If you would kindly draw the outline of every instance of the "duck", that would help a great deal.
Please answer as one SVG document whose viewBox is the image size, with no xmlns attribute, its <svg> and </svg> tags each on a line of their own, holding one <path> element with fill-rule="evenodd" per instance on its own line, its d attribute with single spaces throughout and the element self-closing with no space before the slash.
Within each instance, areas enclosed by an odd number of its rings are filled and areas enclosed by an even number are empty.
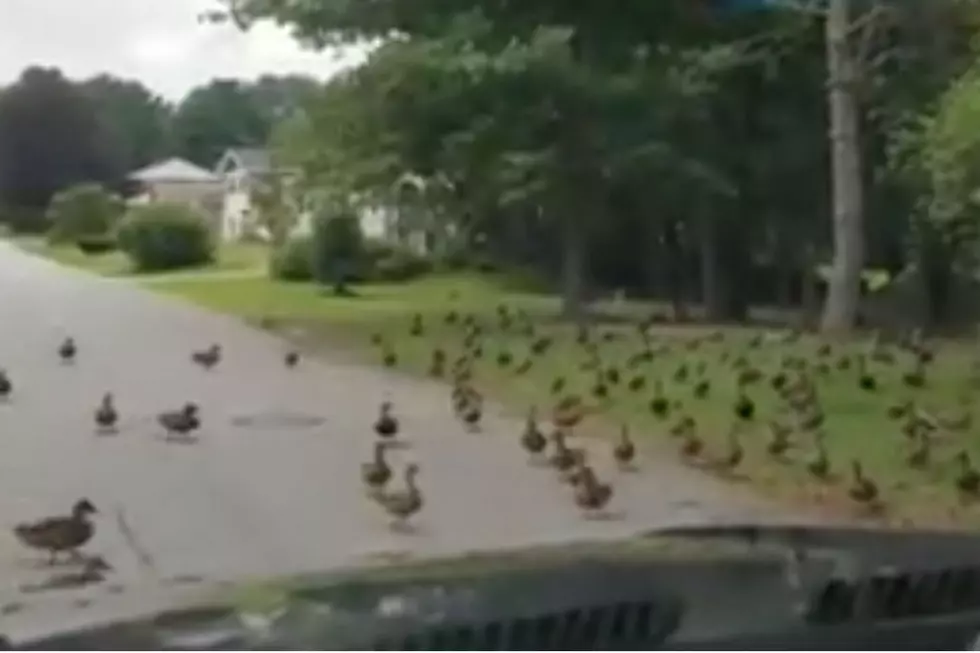
<svg viewBox="0 0 980 653">
<path fill-rule="evenodd" d="M 907 464 L 911 469 L 922 470 L 929 466 L 931 450 L 931 443 L 929 439 L 926 435 L 920 433 L 915 436 L 918 441 L 917 445 L 910 451 L 906 459 Z"/>
<path fill-rule="evenodd" d="M 574 499 L 579 508 L 589 513 L 597 513 L 605 508 L 613 496 L 613 489 L 610 484 L 600 482 L 591 467 L 583 464 L 576 474 L 574 489 Z"/>
<path fill-rule="evenodd" d="M 167 411 L 159 414 L 157 419 L 159 424 L 164 428 L 168 439 L 175 435 L 186 436 L 199 428 L 201 424 L 199 416 L 199 408 L 194 402 L 188 402 L 180 410 Z"/>
<path fill-rule="evenodd" d="M 480 430 L 480 422 L 482 418 L 482 396 L 475 394 L 470 396 L 466 403 L 462 408 L 460 416 L 467 429 L 471 431 L 475 432 Z"/>
<path fill-rule="evenodd" d="M 384 401 L 380 406 L 379 411 L 379 415 L 374 425 L 374 430 L 376 434 L 384 438 L 390 439 L 396 436 L 399 430 L 399 424 L 397 419 L 392 415 L 393 405 L 391 401 Z"/>
<path fill-rule="evenodd" d="M 61 344 L 58 349 L 58 355 L 63 363 L 68 364 L 74 362 L 77 352 L 77 346 L 75 340 L 71 337 L 67 337 Z"/>
<path fill-rule="evenodd" d="M 548 461 L 550 465 L 560 472 L 567 472 L 575 466 L 576 462 L 576 458 L 572 451 L 567 445 L 565 441 L 565 434 L 562 430 L 557 429 L 551 433 L 550 438 L 554 445 L 554 452 Z"/>
<path fill-rule="evenodd" d="M 629 469 L 634 462 L 636 451 L 636 447 L 630 436 L 628 425 L 623 425 L 621 429 L 620 440 L 613 448 L 613 456 L 618 466 L 622 469 Z"/>
<path fill-rule="evenodd" d="M 392 471 L 385 458 L 386 447 L 384 442 L 376 442 L 374 446 L 374 451 L 373 460 L 362 464 L 361 471 L 362 479 L 369 489 L 376 491 L 383 489 L 390 479 L 392 475 Z"/>
<path fill-rule="evenodd" d="M 980 494 L 980 473 L 972 465 L 969 456 L 965 451 L 961 451 L 957 456 L 957 461 L 961 468 L 956 479 L 956 486 L 961 494 L 974 496 Z"/>
<path fill-rule="evenodd" d="M 290 350 L 284 354 L 284 364 L 288 369 L 292 369 L 296 367 L 300 361 L 300 353 L 294 350 Z"/>
<path fill-rule="evenodd" d="M 23 544 L 31 548 L 43 550 L 49 553 L 49 564 L 54 564 L 59 553 L 67 551 L 77 558 L 77 550 L 91 539 L 95 531 L 94 525 L 89 516 L 98 512 L 93 503 L 86 498 L 81 498 L 74 504 L 71 515 L 45 518 L 32 523 L 22 523 L 15 526 L 13 530 L 15 537 Z"/>
<path fill-rule="evenodd" d="M 853 501 L 870 506 L 874 505 L 877 501 L 879 496 L 879 491 L 877 485 L 869 478 L 864 473 L 862 465 L 859 461 L 852 461 L 852 484 L 848 491 L 848 495 Z"/>
<path fill-rule="evenodd" d="M 416 483 L 416 479 L 419 473 L 419 466 L 415 463 L 411 463 L 406 466 L 404 473 L 405 489 L 393 492 L 383 491 L 376 496 L 377 501 L 394 520 L 392 528 L 404 527 L 410 518 L 421 510 L 424 504 L 424 498 Z"/>
<path fill-rule="evenodd" d="M 824 437 L 823 432 L 818 432 L 815 437 L 815 448 L 816 452 L 813 458 L 806 465 L 807 471 L 811 476 L 820 481 L 828 480 L 830 473 L 830 462 L 824 441 Z"/>
<path fill-rule="evenodd" d="M 718 465 L 721 470 L 731 472 L 738 468 L 744 459 L 744 449 L 739 439 L 737 429 L 733 427 L 729 431 L 728 435 L 729 443 L 729 448 L 727 454 L 720 460 Z"/>
<path fill-rule="evenodd" d="M 0 369 L 0 400 L 7 400 L 13 392 L 13 384 L 7 371 L 1 368 Z"/>
<path fill-rule="evenodd" d="M 209 370 L 219 364 L 222 354 L 222 350 L 220 345 L 216 343 L 206 349 L 192 352 L 191 357 L 192 361 L 206 370 Z"/>
<path fill-rule="evenodd" d="M 523 448 L 533 459 L 539 456 L 544 452 L 547 445 L 547 439 L 541 432 L 537 425 L 537 412 L 534 406 L 529 411 L 520 441 Z"/>
<path fill-rule="evenodd" d="M 112 393 L 105 393 L 100 404 L 95 411 L 94 418 L 99 432 L 108 434 L 115 433 L 119 416 L 114 404 L 114 397 Z"/>
</svg>

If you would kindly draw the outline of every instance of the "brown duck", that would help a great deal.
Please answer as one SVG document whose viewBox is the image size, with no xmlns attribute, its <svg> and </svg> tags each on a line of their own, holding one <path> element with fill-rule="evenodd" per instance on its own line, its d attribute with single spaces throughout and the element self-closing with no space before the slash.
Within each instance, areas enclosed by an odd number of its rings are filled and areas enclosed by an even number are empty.
<svg viewBox="0 0 980 653">
<path fill-rule="evenodd" d="M 618 466 L 623 469 L 629 469 L 634 462 L 636 451 L 636 447 L 630 436 L 628 426 L 622 425 L 620 440 L 613 448 L 613 456 Z"/>
<path fill-rule="evenodd" d="M 14 527 L 14 534 L 19 541 L 28 547 L 49 552 L 49 563 L 53 564 L 56 560 L 57 554 L 66 551 L 70 552 L 77 557 L 77 549 L 87 543 L 94 534 L 95 528 L 88 516 L 97 513 L 96 507 L 87 499 L 83 498 L 75 503 L 70 516 L 50 517 L 31 523 L 23 523 Z"/>
<path fill-rule="evenodd" d="M 71 337 L 67 337 L 61 344 L 58 350 L 58 354 L 62 362 L 66 364 L 73 363 L 77 354 L 77 346 L 75 340 Z"/>
<path fill-rule="evenodd" d="M 208 371 L 220 363 L 222 353 L 221 346 L 216 343 L 206 349 L 192 352 L 191 356 L 191 360 L 196 364 Z"/>
<path fill-rule="evenodd" d="M 284 364 L 288 369 L 292 369 L 296 367 L 300 361 L 300 353 L 294 350 L 289 350 L 284 356 Z"/>
<path fill-rule="evenodd" d="M 362 464 L 361 473 L 363 481 L 370 489 L 375 491 L 383 489 L 390 479 L 392 475 L 392 471 L 385 458 L 385 454 L 386 448 L 384 442 L 375 442 L 373 460 Z"/>
<path fill-rule="evenodd" d="M 404 472 L 405 486 L 404 490 L 392 492 L 382 491 L 376 497 L 377 501 L 394 520 L 392 527 L 404 526 L 410 517 L 419 512 L 425 503 L 421 492 L 416 483 L 416 478 L 419 472 L 418 464 L 412 463 L 406 467 Z"/>
<path fill-rule="evenodd" d="M 103 397 L 95 412 L 94 416 L 98 432 L 108 434 L 115 433 L 119 416 L 114 404 L 114 398 L 112 393 L 106 393 Z"/>
<path fill-rule="evenodd" d="M 554 452 L 549 460 L 550 465 L 560 472 L 567 472 L 573 468 L 576 464 L 576 458 L 573 452 L 566 444 L 564 432 L 556 429 L 550 437 L 554 445 Z"/>
<path fill-rule="evenodd" d="M 374 425 L 374 430 L 376 434 L 384 438 L 391 439 L 397 435 L 399 428 L 398 420 L 392 415 L 393 405 L 391 401 L 384 401 L 381 405 L 379 411 L 379 416 Z"/>
<path fill-rule="evenodd" d="M 544 451 L 547 445 L 547 440 L 540 430 L 537 425 L 537 416 L 536 409 L 532 407 L 527 417 L 524 429 L 521 436 L 521 445 L 526 452 L 533 458 L 540 456 Z"/>
<path fill-rule="evenodd" d="M 613 490 L 610 484 L 600 482 L 596 477 L 592 468 L 583 464 L 576 474 L 574 494 L 575 503 L 583 510 L 592 513 L 600 511 L 606 507 L 613 495 Z"/>
<path fill-rule="evenodd" d="M 158 414 L 158 422 L 164 429 L 168 438 L 175 436 L 187 436 L 200 427 L 199 408 L 195 403 L 187 402 L 180 410 L 168 411 Z"/>
</svg>

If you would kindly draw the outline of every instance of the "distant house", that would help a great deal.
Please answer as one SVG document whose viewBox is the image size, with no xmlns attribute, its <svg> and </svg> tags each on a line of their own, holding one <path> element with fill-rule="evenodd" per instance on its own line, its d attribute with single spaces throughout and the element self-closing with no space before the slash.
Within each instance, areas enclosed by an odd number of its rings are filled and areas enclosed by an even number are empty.
<svg viewBox="0 0 980 653">
<path fill-rule="evenodd" d="M 256 222 L 256 212 L 254 196 L 260 185 L 267 182 L 274 173 L 269 154 L 266 150 L 259 148 L 232 148 L 227 150 L 215 166 L 214 172 L 223 182 L 223 206 L 221 215 L 222 235 L 226 240 L 236 240 L 250 232 L 260 231 L 259 226 Z"/>
<path fill-rule="evenodd" d="M 223 196 L 221 178 L 210 171 L 178 158 L 171 158 L 132 172 L 128 178 L 138 186 L 138 193 L 129 200 L 129 204 L 145 204 L 155 202 L 174 202 L 190 205 L 216 221 L 221 211 Z"/>
</svg>

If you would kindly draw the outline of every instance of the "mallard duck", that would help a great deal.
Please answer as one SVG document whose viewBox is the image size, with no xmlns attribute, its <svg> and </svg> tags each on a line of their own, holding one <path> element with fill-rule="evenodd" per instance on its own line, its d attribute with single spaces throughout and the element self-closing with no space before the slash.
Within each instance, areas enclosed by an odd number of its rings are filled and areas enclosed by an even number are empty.
<svg viewBox="0 0 980 653">
<path fill-rule="evenodd" d="M 579 508 L 593 514 L 603 510 L 612 498 L 613 490 L 610 484 L 600 482 L 591 467 L 587 465 L 582 465 L 575 474 L 574 497 L 575 501 Z"/>
<path fill-rule="evenodd" d="M 206 349 L 192 352 L 191 357 L 192 362 L 200 366 L 206 370 L 210 370 L 220 362 L 222 354 L 221 346 L 217 342 Z"/>
<path fill-rule="evenodd" d="M 373 460 L 362 464 L 361 471 L 362 478 L 365 484 L 372 490 L 379 490 L 383 488 L 391 478 L 392 471 L 385 458 L 385 454 L 386 448 L 384 442 L 376 442 L 374 446 Z"/>
<path fill-rule="evenodd" d="M 58 354 L 62 362 L 68 364 L 74 362 L 77 352 L 77 346 L 75 340 L 71 337 L 67 337 L 61 344 L 58 350 Z"/>
<path fill-rule="evenodd" d="M 116 432 L 116 426 L 119 416 L 114 404 L 114 398 L 112 393 L 106 393 L 103 397 L 100 404 L 96 410 L 94 416 L 98 431 L 109 434 Z"/>
<path fill-rule="evenodd" d="M 291 369 L 296 367 L 300 361 L 300 353 L 294 350 L 290 350 L 284 354 L 284 363 L 287 368 Z"/>
<path fill-rule="evenodd" d="M 199 428 L 201 424 L 199 416 L 199 408 L 194 402 L 188 402 L 181 409 L 172 411 L 163 412 L 158 415 L 158 422 L 164 429 L 168 439 L 175 435 L 186 436 Z"/>
<path fill-rule="evenodd" d="M 628 426 L 623 425 L 621 429 L 620 440 L 613 448 L 613 457 L 620 468 L 625 469 L 631 468 L 636 454 L 636 447 L 630 436 Z"/>
<path fill-rule="evenodd" d="M 374 425 L 374 430 L 376 434 L 382 437 L 390 439 L 396 436 L 399 430 L 399 424 L 397 419 L 392 415 L 393 405 L 391 401 L 384 401 L 380 406 L 379 411 L 379 415 Z"/>
<path fill-rule="evenodd" d="M 13 391 L 13 384 L 6 370 L 0 368 L 0 400 L 7 400 Z"/>
<path fill-rule="evenodd" d="M 21 543 L 31 548 L 48 551 L 50 555 L 49 563 L 53 564 L 56 560 L 57 554 L 66 551 L 70 552 L 77 557 L 77 549 L 89 541 L 95 532 L 95 527 L 88 517 L 98 512 L 94 505 L 84 497 L 75 503 L 70 516 L 45 518 L 32 523 L 23 523 L 14 527 L 14 534 Z"/>
<path fill-rule="evenodd" d="M 575 427 L 584 418 L 584 410 L 580 398 L 576 396 L 570 396 L 562 399 L 558 402 L 553 411 L 552 416 L 553 423 L 558 427 L 564 429 L 570 429 Z"/>
<path fill-rule="evenodd" d="M 956 482 L 957 489 L 963 494 L 973 496 L 980 494 L 980 473 L 973 467 L 968 454 L 962 450 L 957 456 L 957 461 L 960 466 L 960 470 L 957 475 Z"/>
<path fill-rule="evenodd" d="M 547 445 L 547 440 L 540 430 L 537 425 L 537 417 L 536 408 L 532 407 L 529 411 L 521 438 L 521 444 L 525 451 L 529 453 L 532 458 L 540 456 L 544 451 Z"/>
<path fill-rule="evenodd" d="M 463 422 L 469 431 L 479 431 L 483 412 L 482 409 L 482 396 L 478 395 L 472 395 L 463 407 L 460 415 Z"/>
<path fill-rule="evenodd" d="M 847 495 L 854 501 L 858 503 L 870 506 L 874 505 L 877 501 L 879 496 L 879 491 L 877 485 L 869 478 L 864 473 L 862 465 L 859 461 L 852 461 L 852 482 Z"/>
<path fill-rule="evenodd" d="M 572 451 L 567 445 L 565 441 L 565 433 L 558 428 L 549 435 L 554 445 L 554 452 L 549 459 L 549 464 L 560 472 L 566 472 L 574 467 L 576 463 L 575 457 Z"/>
<path fill-rule="evenodd" d="M 401 527 L 406 525 L 408 519 L 422 509 L 424 503 L 423 496 L 416 483 L 416 479 L 419 472 L 418 464 L 412 463 L 405 468 L 404 477 L 405 486 L 403 490 L 390 492 L 382 491 L 376 495 L 376 500 L 394 520 L 392 527 Z"/>
</svg>

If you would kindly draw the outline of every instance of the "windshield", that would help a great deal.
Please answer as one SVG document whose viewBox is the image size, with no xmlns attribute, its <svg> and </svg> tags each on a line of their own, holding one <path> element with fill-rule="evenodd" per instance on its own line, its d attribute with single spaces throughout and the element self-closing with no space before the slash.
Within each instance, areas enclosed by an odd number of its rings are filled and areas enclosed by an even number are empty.
<svg viewBox="0 0 980 653">
<path fill-rule="evenodd" d="M 765 1 L 566 3 L 250 0 L 113 1 L 3 0 L 0 34 L 0 448 L 3 529 L 0 631 L 46 605 L 84 612 L 92 595 L 128 597 L 162 589 L 208 593 L 273 578 L 582 540 L 623 541 L 656 528 L 689 524 L 856 524 L 878 528 L 974 527 L 980 479 L 974 411 L 980 375 L 976 344 L 978 220 L 973 169 L 980 149 L 975 24 L 969 3 L 899 3 L 828 0 L 811 9 Z"/>
</svg>

